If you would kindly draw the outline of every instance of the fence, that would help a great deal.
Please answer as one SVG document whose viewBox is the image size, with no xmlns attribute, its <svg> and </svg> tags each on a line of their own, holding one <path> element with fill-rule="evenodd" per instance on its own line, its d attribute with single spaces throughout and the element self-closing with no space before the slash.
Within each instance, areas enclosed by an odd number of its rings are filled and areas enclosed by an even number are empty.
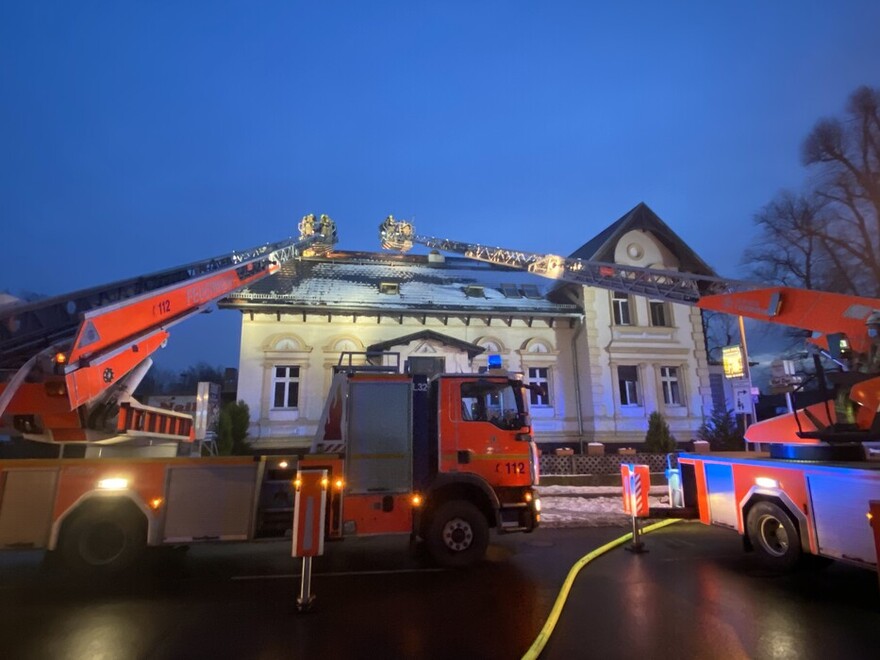
<svg viewBox="0 0 880 660">
<path fill-rule="evenodd" d="M 542 475 L 592 475 L 619 474 L 621 463 L 647 464 L 652 472 L 663 472 L 667 466 L 667 454 L 638 453 L 627 455 L 541 455 L 540 460 L 540 470 Z M 676 455 L 672 455 L 672 467 L 677 467 Z"/>
</svg>

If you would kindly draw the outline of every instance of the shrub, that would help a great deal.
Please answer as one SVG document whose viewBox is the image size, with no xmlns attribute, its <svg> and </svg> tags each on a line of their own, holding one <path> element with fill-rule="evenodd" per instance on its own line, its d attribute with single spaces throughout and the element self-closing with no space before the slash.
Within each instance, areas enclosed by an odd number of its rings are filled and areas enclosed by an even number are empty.
<svg viewBox="0 0 880 660">
<path fill-rule="evenodd" d="M 743 446 L 743 434 L 739 427 L 733 411 L 725 408 L 714 408 L 709 419 L 705 421 L 698 431 L 699 439 L 709 442 L 712 450 L 741 450 Z"/>
<path fill-rule="evenodd" d="M 249 406 L 243 401 L 236 402 L 228 402 L 222 406 L 218 422 L 218 455 L 236 455 L 247 454 L 250 447 L 246 441 L 249 425 Z"/>
<path fill-rule="evenodd" d="M 653 453 L 667 453 L 675 451 L 676 447 L 676 442 L 663 415 L 658 411 L 653 411 L 649 417 L 647 433 L 645 439 L 645 443 L 647 451 Z"/>
</svg>

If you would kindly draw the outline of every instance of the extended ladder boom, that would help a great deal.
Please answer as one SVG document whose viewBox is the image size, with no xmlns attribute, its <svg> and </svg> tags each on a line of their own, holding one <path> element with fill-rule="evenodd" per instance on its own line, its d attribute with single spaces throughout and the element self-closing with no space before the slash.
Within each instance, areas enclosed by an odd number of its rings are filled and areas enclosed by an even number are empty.
<svg viewBox="0 0 880 660">
<path fill-rule="evenodd" d="M 71 341 L 76 335 L 85 314 L 99 309 L 121 304 L 147 294 L 182 288 L 189 282 L 214 276 L 222 272 L 234 272 L 239 279 L 252 281 L 268 274 L 276 269 L 273 264 L 280 264 L 307 250 L 325 251 L 336 242 L 335 227 L 328 227 L 326 235 L 318 232 L 314 226 L 314 216 L 306 216 L 300 224 L 300 237 L 243 250 L 153 273 L 33 302 L 0 307 L 0 369 L 18 369 L 31 357 L 45 348 Z M 230 292 L 225 290 L 213 297 L 203 288 L 203 294 L 192 298 L 185 308 L 197 308 Z M 145 329 L 129 327 L 126 331 L 134 333 Z M 174 316 L 184 312 L 181 307 Z"/>
<path fill-rule="evenodd" d="M 880 309 L 880 300 L 827 292 L 780 287 L 763 287 L 747 282 L 682 272 L 643 268 L 519 251 L 417 235 L 412 224 L 389 217 L 379 226 L 382 248 L 407 252 L 415 243 L 493 264 L 521 269 L 547 278 L 678 303 L 812 331 L 815 336 L 810 340 L 821 347 L 828 348 L 827 335 L 841 333 L 847 335 L 851 348 L 858 353 L 866 353 L 870 348 L 871 342 L 865 331 L 865 322 L 872 312 Z"/>
<path fill-rule="evenodd" d="M 747 285 L 740 282 L 709 276 L 636 267 L 506 249 L 419 235 L 415 234 L 412 223 L 396 220 L 390 215 L 380 226 L 380 237 L 383 248 L 407 252 L 416 243 L 440 250 L 460 254 L 469 258 L 498 265 L 521 269 L 544 277 L 684 304 L 695 305 L 705 295 L 724 293 Z"/>
<path fill-rule="evenodd" d="M 328 216 L 307 215 L 299 224 L 300 236 L 146 275 L 31 303 L 0 307 L 0 369 L 14 373 L 5 384 L 0 381 L 0 416 L 9 408 L 12 414 L 44 414 L 47 407 L 57 410 L 56 402 L 48 403 L 42 391 L 21 394 L 16 404 L 16 394 L 34 370 L 48 376 L 61 371 L 65 383 L 44 389 L 56 398 L 61 395 L 69 401 L 69 411 L 94 401 L 142 363 L 167 340 L 169 327 L 201 311 L 220 298 L 278 271 L 283 263 L 297 256 L 307 256 L 328 251 L 337 240 L 335 224 Z"/>
</svg>

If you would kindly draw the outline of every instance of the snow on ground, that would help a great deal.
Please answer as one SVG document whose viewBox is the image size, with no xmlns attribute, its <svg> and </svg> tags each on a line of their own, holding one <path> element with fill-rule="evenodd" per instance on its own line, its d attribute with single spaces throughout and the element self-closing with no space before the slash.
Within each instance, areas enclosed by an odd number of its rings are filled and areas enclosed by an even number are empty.
<svg viewBox="0 0 880 660">
<path fill-rule="evenodd" d="M 607 487 L 554 486 L 545 486 L 537 488 L 541 500 L 541 527 L 575 527 L 626 526 L 631 525 L 631 518 L 623 513 L 622 488 Z M 663 486 L 651 486 L 648 504 L 652 507 L 668 506 L 667 488 Z"/>
</svg>

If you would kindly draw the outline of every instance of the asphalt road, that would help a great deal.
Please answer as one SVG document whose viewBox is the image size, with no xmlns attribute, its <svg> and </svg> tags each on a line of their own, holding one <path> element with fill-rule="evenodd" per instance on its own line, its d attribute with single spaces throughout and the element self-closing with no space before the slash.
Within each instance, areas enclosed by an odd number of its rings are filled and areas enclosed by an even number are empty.
<svg viewBox="0 0 880 660">
<path fill-rule="evenodd" d="M 108 583 L 72 582 L 41 562 L 41 552 L 0 553 L 0 658 L 518 658 L 527 650 L 544 623 L 569 568 L 580 556 L 626 531 L 619 528 L 542 529 L 533 534 L 495 538 L 487 561 L 468 571 L 435 570 L 408 556 L 404 539 L 370 538 L 333 543 L 315 565 L 316 612 L 305 615 L 295 613 L 298 562 L 288 557 L 289 547 L 282 543 L 193 546 L 188 552 L 161 552 L 135 575 Z M 617 549 L 586 567 L 576 581 L 564 613 L 542 657 L 551 658 L 863 658 L 875 657 L 880 608 L 876 575 L 844 565 L 780 576 L 762 570 L 753 557 L 742 553 L 735 533 L 684 523 L 646 537 L 650 553 L 636 556 Z"/>
</svg>

